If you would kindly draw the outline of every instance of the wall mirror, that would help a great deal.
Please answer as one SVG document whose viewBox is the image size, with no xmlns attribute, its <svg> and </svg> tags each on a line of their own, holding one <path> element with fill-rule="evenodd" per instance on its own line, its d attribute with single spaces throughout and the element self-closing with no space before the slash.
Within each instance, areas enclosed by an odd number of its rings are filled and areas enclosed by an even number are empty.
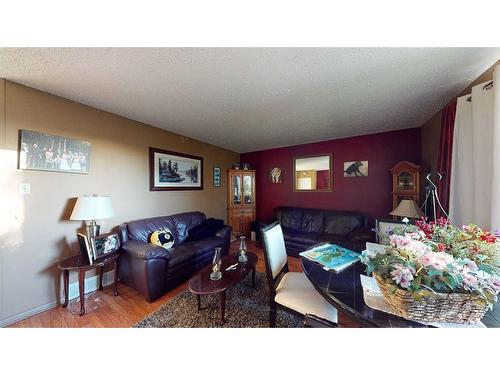
<svg viewBox="0 0 500 375">
<path fill-rule="evenodd" d="M 294 191 L 332 191 L 332 154 L 324 154 L 321 155 L 294 157 Z"/>
</svg>

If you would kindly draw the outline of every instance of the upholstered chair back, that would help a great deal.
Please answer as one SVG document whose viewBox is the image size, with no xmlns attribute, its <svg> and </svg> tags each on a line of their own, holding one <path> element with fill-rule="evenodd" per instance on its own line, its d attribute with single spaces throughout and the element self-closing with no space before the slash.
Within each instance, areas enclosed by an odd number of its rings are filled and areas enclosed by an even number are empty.
<svg viewBox="0 0 500 375">
<path fill-rule="evenodd" d="M 287 264 L 287 256 L 283 233 L 281 226 L 278 222 L 276 222 L 262 229 L 262 237 L 266 260 L 266 267 L 268 275 L 272 275 L 273 281 L 278 276 Z"/>
</svg>

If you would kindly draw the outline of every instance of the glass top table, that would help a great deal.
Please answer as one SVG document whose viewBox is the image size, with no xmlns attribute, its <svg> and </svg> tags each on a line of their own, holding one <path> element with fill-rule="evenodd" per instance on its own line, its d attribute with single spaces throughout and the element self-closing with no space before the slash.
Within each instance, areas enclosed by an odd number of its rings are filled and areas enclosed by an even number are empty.
<svg viewBox="0 0 500 375">
<path fill-rule="evenodd" d="M 365 327 L 396 327 L 405 328 L 430 327 L 416 322 L 409 321 L 403 318 L 371 308 L 364 303 L 363 290 L 361 285 L 360 274 L 366 275 L 364 263 L 358 262 L 342 271 L 337 273 L 323 269 L 323 267 L 317 263 L 301 257 L 302 267 L 305 274 L 320 294 L 340 312 L 355 320 Z M 500 303 L 497 304 L 492 311 L 488 311 L 482 321 L 488 327 L 500 327 Z"/>
</svg>

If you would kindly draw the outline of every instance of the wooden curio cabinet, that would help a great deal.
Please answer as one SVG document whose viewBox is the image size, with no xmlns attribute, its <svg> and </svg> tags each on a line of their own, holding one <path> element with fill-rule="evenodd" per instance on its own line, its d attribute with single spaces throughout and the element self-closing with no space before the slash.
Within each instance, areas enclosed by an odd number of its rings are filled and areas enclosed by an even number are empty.
<svg viewBox="0 0 500 375">
<path fill-rule="evenodd" d="M 232 232 L 234 236 L 245 235 L 249 235 L 251 230 L 251 222 L 255 220 L 256 212 L 255 187 L 255 170 L 233 169 L 229 169 L 228 172 L 228 217 L 229 225 L 232 226 Z"/>
<path fill-rule="evenodd" d="M 393 209 L 396 208 L 402 199 L 410 199 L 416 201 L 417 205 L 419 205 L 422 191 L 422 183 L 421 178 L 422 170 L 421 166 L 415 164 L 408 161 L 402 161 L 397 163 L 394 167 L 390 169 L 393 179 L 392 187 L 393 205 Z"/>
</svg>

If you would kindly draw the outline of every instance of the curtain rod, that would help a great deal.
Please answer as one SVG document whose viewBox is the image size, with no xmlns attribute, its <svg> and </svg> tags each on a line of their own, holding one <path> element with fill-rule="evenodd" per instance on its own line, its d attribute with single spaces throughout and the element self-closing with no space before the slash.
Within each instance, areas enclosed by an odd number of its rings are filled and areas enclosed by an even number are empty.
<svg viewBox="0 0 500 375">
<path fill-rule="evenodd" d="M 488 90 L 492 88 L 493 88 L 494 84 L 494 83 L 492 80 L 491 82 L 483 86 L 482 90 Z M 469 97 L 467 99 L 468 102 L 471 102 L 472 100 L 472 95 L 469 95 Z"/>
</svg>

